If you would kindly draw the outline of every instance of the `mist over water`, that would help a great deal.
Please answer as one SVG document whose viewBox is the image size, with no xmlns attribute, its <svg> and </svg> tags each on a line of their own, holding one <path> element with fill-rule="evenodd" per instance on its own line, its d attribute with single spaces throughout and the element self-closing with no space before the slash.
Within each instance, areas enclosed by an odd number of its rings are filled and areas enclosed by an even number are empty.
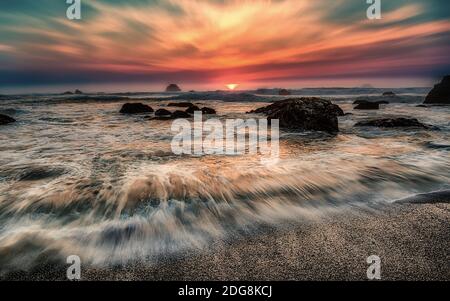
<svg viewBox="0 0 450 301">
<path fill-rule="evenodd" d="M 280 132 L 280 160 L 274 165 L 264 165 L 256 155 L 226 156 L 177 156 L 172 153 L 170 144 L 174 134 L 170 129 L 171 121 L 148 120 L 145 116 L 125 116 L 118 113 L 123 101 L 81 102 L 55 102 L 51 96 L 38 96 L 0 101 L 0 113 L 7 113 L 19 121 L 14 124 L 0 127 L 0 273 L 19 267 L 25 269 L 32 267 L 47 254 L 55 256 L 79 255 L 84 263 L 103 265 L 140 260 L 151 262 L 152 258 L 192 248 L 205 248 L 212 240 L 226 238 L 234 233 L 253 230 L 261 223 L 276 224 L 285 219 L 300 221 L 321 216 L 329 211 L 345 210 L 354 206 L 375 206 L 379 203 L 391 202 L 411 195 L 450 188 L 450 107 L 416 108 L 423 99 L 423 95 L 403 95 L 401 102 L 393 103 L 378 111 L 354 111 L 352 103 L 357 96 L 332 95 L 335 102 L 352 115 L 339 118 L 340 134 L 333 136 L 323 133 L 304 133 Z M 425 123 L 437 126 L 440 130 L 362 128 L 352 126 L 358 121 L 371 117 L 398 115 L 414 117 Z M 267 104 L 263 103 L 221 102 L 212 100 L 200 102 L 217 110 L 220 119 L 257 117 L 244 113 Z M 169 101 L 145 101 L 154 108 L 165 107 Z"/>
</svg>

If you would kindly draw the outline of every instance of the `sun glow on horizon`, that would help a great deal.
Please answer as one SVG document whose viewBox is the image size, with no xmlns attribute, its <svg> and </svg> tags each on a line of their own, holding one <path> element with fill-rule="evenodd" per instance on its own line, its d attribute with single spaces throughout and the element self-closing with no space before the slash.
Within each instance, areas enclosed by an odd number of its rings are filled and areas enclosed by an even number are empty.
<svg viewBox="0 0 450 301">
<path fill-rule="evenodd" d="M 240 85 L 238 84 L 227 84 L 226 87 L 230 90 L 234 90 Z"/>
</svg>

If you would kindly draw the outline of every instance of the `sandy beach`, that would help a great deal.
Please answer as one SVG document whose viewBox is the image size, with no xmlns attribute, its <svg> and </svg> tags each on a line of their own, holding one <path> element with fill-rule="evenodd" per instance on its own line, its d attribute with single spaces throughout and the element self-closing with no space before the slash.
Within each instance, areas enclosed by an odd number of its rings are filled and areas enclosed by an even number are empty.
<svg viewBox="0 0 450 301">
<path fill-rule="evenodd" d="M 416 204 L 410 203 L 388 205 L 377 209 L 353 209 L 343 213 L 335 213 L 319 219 L 306 222 L 287 222 L 275 228 L 270 226 L 262 227 L 259 234 L 235 238 L 233 242 L 216 242 L 207 250 L 186 252 L 170 258 L 161 258 L 154 265 L 136 264 L 111 269 L 89 268 L 83 271 L 83 280 L 225 280 L 366 280 L 367 267 L 366 258 L 371 255 L 378 255 L 382 261 L 382 280 L 448 280 L 450 276 L 450 255 L 449 251 L 450 231 L 448 224 L 450 220 L 450 207 L 448 199 L 436 202 Z M 7 276 L 8 280 L 65 280 L 65 268 L 55 268 L 45 265 L 27 273 L 16 272 Z"/>
</svg>

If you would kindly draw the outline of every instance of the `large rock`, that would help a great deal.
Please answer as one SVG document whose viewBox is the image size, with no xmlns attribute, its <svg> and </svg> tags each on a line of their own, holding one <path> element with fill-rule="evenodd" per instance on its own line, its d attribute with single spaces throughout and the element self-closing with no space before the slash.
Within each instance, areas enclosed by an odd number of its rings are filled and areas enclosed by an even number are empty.
<svg viewBox="0 0 450 301">
<path fill-rule="evenodd" d="M 81 90 L 77 89 L 76 89 L 74 93 L 75 94 L 79 95 L 84 94 Z"/>
<path fill-rule="evenodd" d="M 191 117 L 189 113 L 182 111 L 176 110 L 178 111 L 176 111 L 171 114 L 171 118 L 173 119 L 184 118 L 189 118 Z"/>
<path fill-rule="evenodd" d="M 331 103 L 331 101 L 313 97 L 305 97 L 303 98 L 297 98 L 278 101 L 270 105 L 251 112 L 249 113 L 262 113 L 268 116 L 268 120 L 279 119 L 280 127 L 289 129 L 306 130 L 313 130 L 331 132 L 335 132 L 339 131 L 338 122 L 338 115 L 340 115 L 342 110 L 336 105 Z"/>
<path fill-rule="evenodd" d="M 127 103 L 123 105 L 120 111 L 120 113 L 125 114 L 135 114 L 146 113 L 150 113 L 154 111 L 150 106 L 142 104 L 143 103 Z"/>
<path fill-rule="evenodd" d="M 429 128 L 430 126 L 423 124 L 416 119 L 414 118 L 404 118 L 401 117 L 397 118 L 386 118 L 371 120 L 361 121 L 355 124 L 355 126 L 361 127 L 359 126 L 380 127 L 388 128 L 399 127 L 410 127 Z"/>
<path fill-rule="evenodd" d="M 397 95 L 393 92 L 391 91 L 387 91 L 389 92 L 385 92 L 381 95 L 386 96 L 393 97 Z"/>
<path fill-rule="evenodd" d="M 450 75 L 446 75 L 439 84 L 435 85 L 434 87 L 429 93 L 426 98 L 424 103 L 427 104 L 450 104 Z"/>
<path fill-rule="evenodd" d="M 0 125 L 4 125 L 15 122 L 16 121 L 15 119 L 11 117 L 6 115 L 0 114 Z"/>
<path fill-rule="evenodd" d="M 172 113 L 169 111 L 165 109 L 159 109 L 155 111 L 155 116 L 170 116 Z"/>
<path fill-rule="evenodd" d="M 176 84 L 171 84 L 167 86 L 166 91 L 167 92 L 180 92 L 182 91 L 178 85 Z"/>
<path fill-rule="evenodd" d="M 211 108 L 205 107 L 204 106 L 201 110 L 203 114 L 208 115 L 214 115 L 216 114 L 216 110 Z"/>
<path fill-rule="evenodd" d="M 186 112 L 190 114 L 194 114 L 196 110 L 197 111 L 201 111 L 201 110 L 198 106 L 194 105 L 190 106 L 185 112 Z"/>
</svg>

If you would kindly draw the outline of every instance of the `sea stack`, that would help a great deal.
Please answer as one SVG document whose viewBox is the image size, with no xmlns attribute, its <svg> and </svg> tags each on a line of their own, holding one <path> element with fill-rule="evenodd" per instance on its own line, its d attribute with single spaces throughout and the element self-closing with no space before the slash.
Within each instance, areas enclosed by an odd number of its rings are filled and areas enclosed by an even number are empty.
<svg viewBox="0 0 450 301">
<path fill-rule="evenodd" d="M 282 96 L 287 96 L 291 95 L 291 92 L 286 89 L 283 89 L 279 90 L 279 95 Z"/>
<path fill-rule="evenodd" d="M 182 91 L 178 85 L 176 84 L 171 84 L 167 86 L 166 91 L 167 92 L 180 92 Z"/>
<path fill-rule="evenodd" d="M 434 87 L 429 93 L 426 98 L 424 103 L 427 104 L 450 104 L 450 75 L 446 75 L 439 84 L 435 85 Z"/>
</svg>

